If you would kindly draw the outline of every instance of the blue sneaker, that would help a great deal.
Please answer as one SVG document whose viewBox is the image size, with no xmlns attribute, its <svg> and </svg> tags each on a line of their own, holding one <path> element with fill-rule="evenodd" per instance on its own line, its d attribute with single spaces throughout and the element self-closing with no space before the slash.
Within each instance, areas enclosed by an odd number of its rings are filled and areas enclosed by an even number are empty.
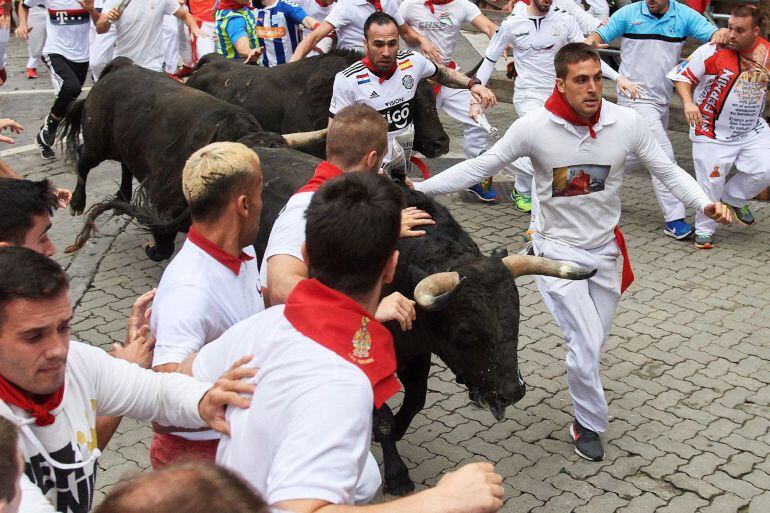
<svg viewBox="0 0 770 513">
<path fill-rule="evenodd" d="M 682 240 L 691 236 L 694 232 L 695 228 L 683 219 L 665 222 L 664 233 L 665 234 L 678 240 Z"/>
<path fill-rule="evenodd" d="M 481 201 L 488 203 L 495 202 L 497 197 L 497 193 L 492 186 L 492 179 L 491 177 L 486 180 L 465 190 L 472 193 Z"/>
</svg>

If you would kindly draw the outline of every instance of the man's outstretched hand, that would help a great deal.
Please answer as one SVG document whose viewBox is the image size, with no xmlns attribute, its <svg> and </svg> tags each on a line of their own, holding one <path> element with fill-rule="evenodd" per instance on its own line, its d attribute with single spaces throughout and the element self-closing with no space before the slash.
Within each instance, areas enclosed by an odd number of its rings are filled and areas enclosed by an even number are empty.
<svg viewBox="0 0 770 513">
<path fill-rule="evenodd" d="M 708 217 L 720 224 L 729 224 L 733 223 L 733 215 L 729 207 L 720 202 L 712 202 L 704 207 L 704 214 Z"/>
</svg>

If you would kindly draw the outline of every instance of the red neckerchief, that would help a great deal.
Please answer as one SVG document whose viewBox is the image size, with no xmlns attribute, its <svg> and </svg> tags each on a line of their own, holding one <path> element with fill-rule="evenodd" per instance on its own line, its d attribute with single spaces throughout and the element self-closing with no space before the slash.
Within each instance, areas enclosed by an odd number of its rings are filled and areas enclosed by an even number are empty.
<svg viewBox="0 0 770 513">
<path fill-rule="evenodd" d="M 395 61 L 390 69 L 384 74 L 379 71 L 372 63 L 367 55 L 361 62 L 362 62 L 367 69 L 375 75 L 379 77 L 379 83 L 382 84 L 386 80 L 390 78 L 395 72 L 397 68 L 397 62 Z"/>
<path fill-rule="evenodd" d="M 355 365 L 364 372 L 372 386 L 374 394 L 374 404 L 377 409 L 401 388 L 394 374 L 396 367 L 396 356 L 391 333 L 351 298 L 324 285 L 315 279 L 305 279 L 297 284 L 287 299 L 283 315 L 297 331 Z"/>
<path fill-rule="evenodd" d="M 328 7 L 332 4 L 334 0 L 326 2 L 328 1 L 326 0 L 315 0 L 315 3 L 321 7 Z"/>
<path fill-rule="evenodd" d="M 434 96 L 438 96 L 439 93 L 441 88 L 441 84 L 436 83 L 433 88 Z M 452 69 L 456 69 L 457 65 L 455 61 L 451 61 L 445 65 L 447 66 L 445 67 Z"/>
<path fill-rule="evenodd" d="M 435 14 L 434 5 L 445 5 L 453 1 L 454 0 L 428 0 L 424 2 L 425 7 L 426 6 L 430 9 L 431 13 Z"/>
<path fill-rule="evenodd" d="M 375 10 L 378 12 L 383 12 L 383 9 L 380 0 L 367 0 L 367 2 L 374 6 Z"/>
<path fill-rule="evenodd" d="M 313 177 L 303 186 L 294 193 L 296 194 L 306 192 L 315 192 L 327 181 L 332 179 L 342 174 L 342 170 L 327 161 L 322 161 L 316 168 Z"/>
<path fill-rule="evenodd" d="M 239 257 L 235 257 L 227 252 L 221 247 L 215 244 L 204 237 L 197 231 L 193 224 L 188 233 L 187 239 L 212 257 L 217 261 L 232 271 L 236 276 L 239 275 L 240 269 L 242 264 L 255 258 L 242 251 Z"/>
<path fill-rule="evenodd" d="M 623 259 L 621 282 L 621 294 L 632 284 L 635 278 L 628 253 L 624 237 L 619 228 L 616 225 L 614 232 L 615 238 Z"/>
<path fill-rule="evenodd" d="M 591 137 L 596 139 L 596 133 L 592 126 L 597 123 L 599 119 L 601 110 L 601 98 L 599 107 L 589 122 L 584 121 L 578 116 L 574 110 L 568 103 L 561 92 L 554 85 L 554 90 L 545 103 L 545 108 L 557 116 L 574 125 L 579 126 L 587 126 Z"/>
<path fill-rule="evenodd" d="M 46 396 L 40 401 L 36 401 L 18 387 L 0 376 L 0 398 L 7 404 L 19 407 L 33 417 L 37 426 L 47 426 L 55 423 L 55 417 L 51 412 L 61 404 L 64 394 L 64 384 L 56 391 Z"/>
</svg>

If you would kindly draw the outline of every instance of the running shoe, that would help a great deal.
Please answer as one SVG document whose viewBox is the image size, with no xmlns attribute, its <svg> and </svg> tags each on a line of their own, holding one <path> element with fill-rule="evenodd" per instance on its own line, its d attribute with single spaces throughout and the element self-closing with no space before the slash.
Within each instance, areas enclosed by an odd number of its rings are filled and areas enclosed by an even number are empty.
<svg viewBox="0 0 770 513">
<path fill-rule="evenodd" d="M 683 219 L 678 219 L 670 222 L 666 222 L 664 228 L 664 234 L 674 238 L 677 240 L 681 240 L 687 238 L 693 234 L 695 230 L 693 226 L 688 223 Z"/>
<path fill-rule="evenodd" d="M 575 444 L 575 452 L 581 457 L 591 461 L 601 461 L 605 459 L 604 450 L 601 442 L 598 433 L 584 427 L 576 420 L 570 425 L 570 433 Z"/>
<path fill-rule="evenodd" d="M 38 77 L 37 73 L 36 72 L 36 68 L 27 68 L 27 79 L 37 79 Z"/>
<path fill-rule="evenodd" d="M 713 235 L 707 234 L 700 234 L 696 233 L 694 239 L 694 244 L 695 248 L 700 249 L 711 249 L 714 247 L 713 242 Z"/>
<path fill-rule="evenodd" d="M 41 151 L 41 157 L 45 159 L 54 159 L 56 156 L 53 146 L 55 142 L 55 132 L 52 132 L 44 125 L 41 129 L 36 138 L 36 141 Z"/>
<path fill-rule="evenodd" d="M 528 229 L 524 232 L 523 237 L 526 243 L 527 242 L 531 242 L 534 234 L 536 233 L 536 229 Z"/>
<path fill-rule="evenodd" d="M 723 202 L 728 208 L 730 208 L 739 224 L 747 227 L 753 224 L 755 220 L 753 215 L 750 209 L 748 204 L 746 204 L 741 207 L 736 207 Z"/>
<path fill-rule="evenodd" d="M 516 209 L 522 212 L 526 213 L 530 213 L 532 209 L 531 202 L 531 196 L 527 196 L 520 193 L 514 188 L 511 194 L 511 198 L 513 202 Z"/>
<path fill-rule="evenodd" d="M 477 197 L 478 201 L 479 200 L 483 202 L 490 203 L 496 201 L 497 193 L 492 186 L 492 179 L 491 177 L 465 190 L 472 193 Z"/>
</svg>

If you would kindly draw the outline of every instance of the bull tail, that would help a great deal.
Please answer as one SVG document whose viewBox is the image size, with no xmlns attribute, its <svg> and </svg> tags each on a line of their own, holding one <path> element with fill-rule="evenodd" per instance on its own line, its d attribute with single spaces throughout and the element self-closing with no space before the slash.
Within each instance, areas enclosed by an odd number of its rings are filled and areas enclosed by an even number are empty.
<svg viewBox="0 0 770 513">
<path fill-rule="evenodd" d="M 475 66 L 465 73 L 467 77 L 471 78 L 475 77 L 477 72 L 481 66 L 484 60 L 484 58 L 482 58 Z"/>
<path fill-rule="evenodd" d="M 58 134 L 61 141 L 64 141 L 66 160 L 70 162 L 77 162 L 78 158 L 78 149 L 80 145 L 80 137 L 82 129 L 82 122 L 85 103 L 85 99 L 73 101 L 68 109 L 65 117 L 58 130 Z"/>
</svg>

